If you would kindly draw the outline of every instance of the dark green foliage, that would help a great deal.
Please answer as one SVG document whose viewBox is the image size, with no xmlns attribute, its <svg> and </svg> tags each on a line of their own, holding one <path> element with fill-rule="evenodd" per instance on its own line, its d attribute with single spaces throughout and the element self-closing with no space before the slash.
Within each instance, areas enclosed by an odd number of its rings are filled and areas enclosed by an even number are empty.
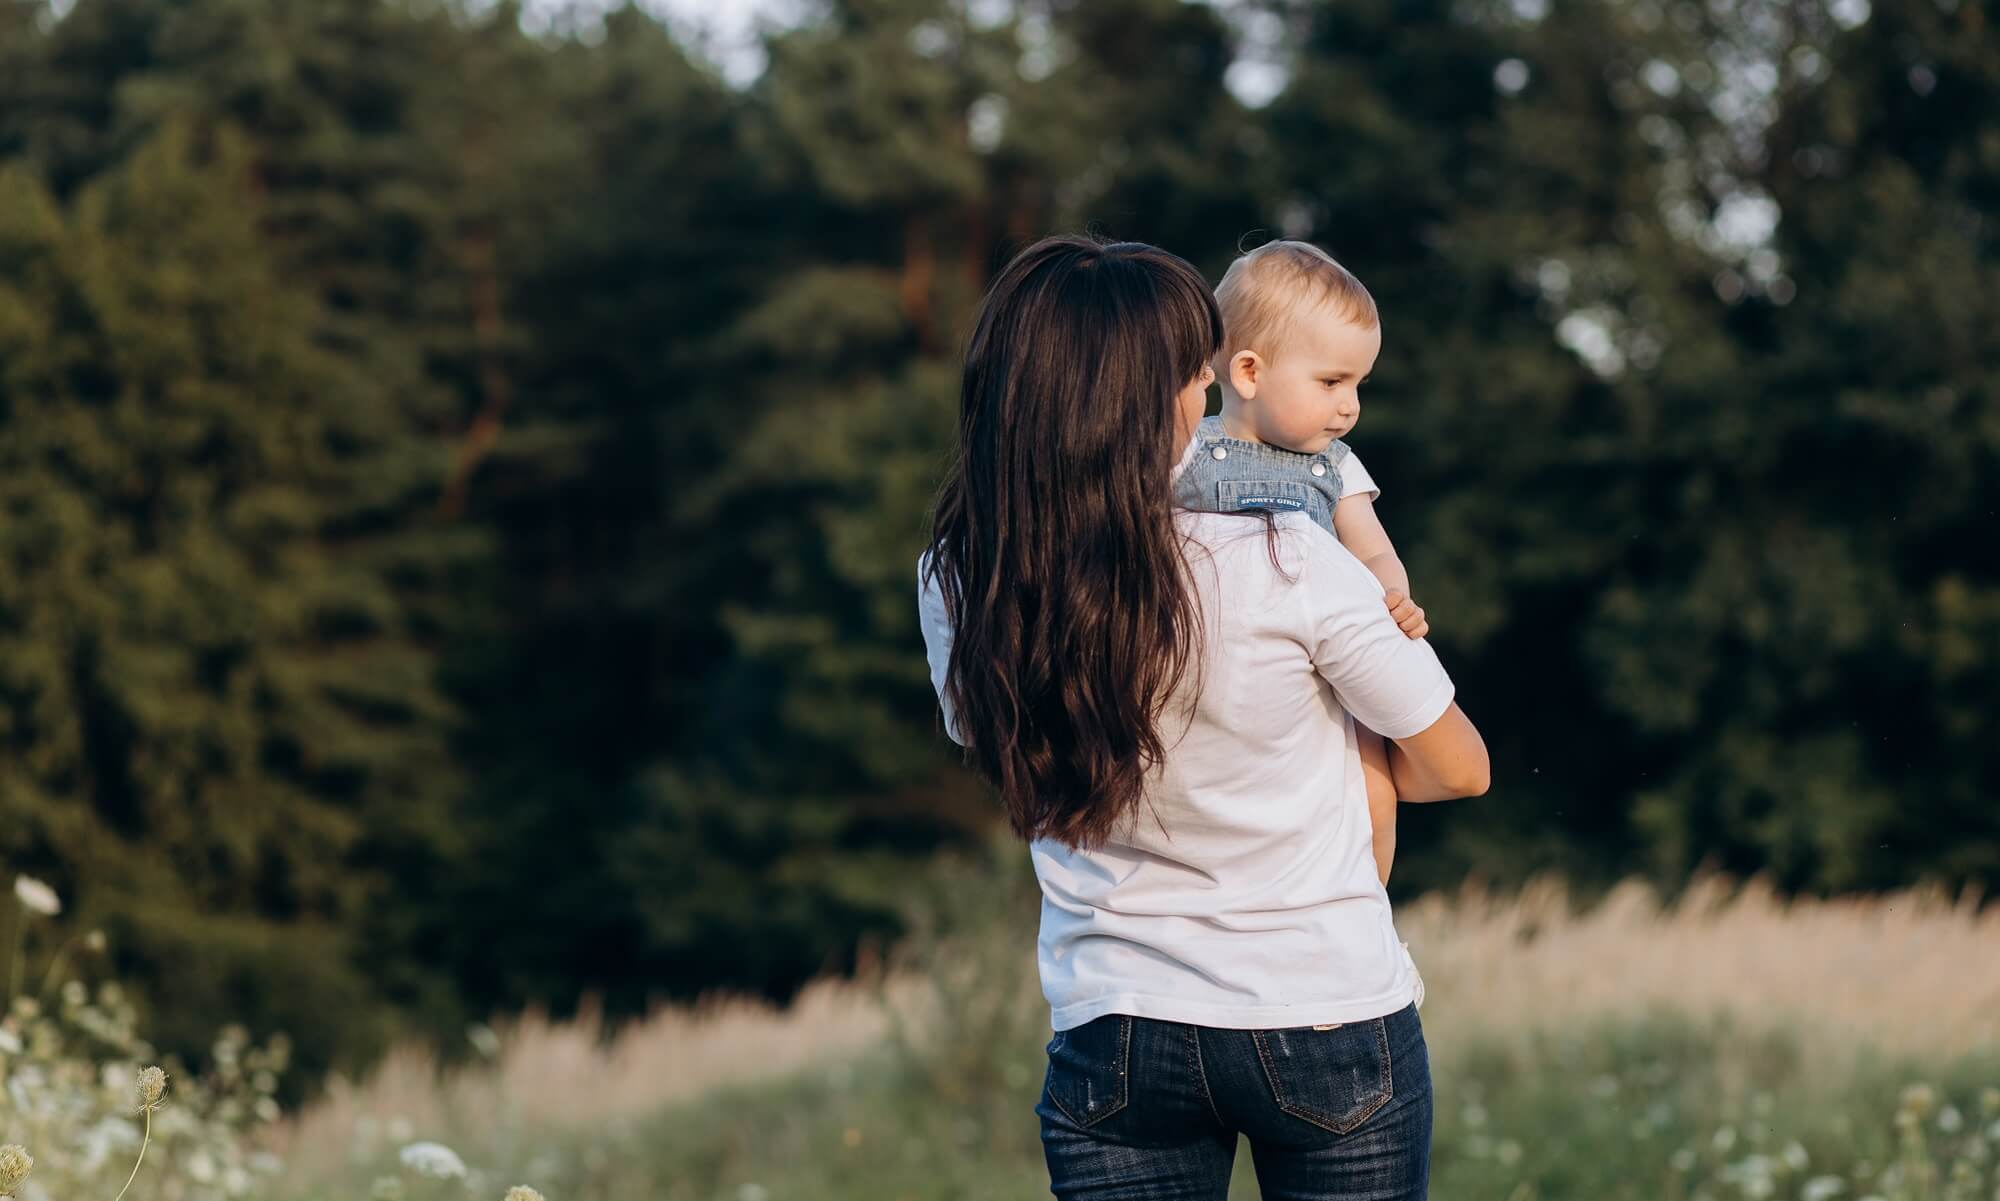
<svg viewBox="0 0 2000 1201">
<path fill-rule="evenodd" d="M 10 864 L 46 876 L 76 902 L 76 922 L 106 926 L 129 974 L 147 989 L 160 1037 L 199 1045 L 222 1013 L 301 1026 L 314 1060 L 356 1048 L 385 1006 L 357 965 L 369 896 L 388 882 L 372 855 L 443 836 L 409 799 L 438 796 L 456 775 L 444 734 L 452 717 L 417 625 L 368 537 L 364 483 L 382 479 L 409 453 L 356 363 L 313 343 L 316 299 L 284 281 L 258 236 L 244 140 L 172 121 L 62 205 L 18 166 L 0 174 L 0 399 L 7 425 L 0 447 L 0 683 L 7 747 L 0 774 Z"/>
</svg>

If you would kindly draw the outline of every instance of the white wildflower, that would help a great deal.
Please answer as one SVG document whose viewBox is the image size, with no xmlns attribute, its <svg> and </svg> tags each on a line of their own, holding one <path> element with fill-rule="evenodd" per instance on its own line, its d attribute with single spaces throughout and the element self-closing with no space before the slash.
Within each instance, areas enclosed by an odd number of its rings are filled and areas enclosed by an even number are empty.
<svg viewBox="0 0 2000 1201">
<path fill-rule="evenodd" d="M 186 1158 L 184 1165 L 188 1175 L 197 1182 L 205 1184 L 213 1182 L 217 1175 L 217 1166 L 212 1156 L 204 1149 L 198 1149 Z"/>
<path fill-rule="evenodd" d="M 1832 1175 L 1822 1175 L 1810 1179 L 1803 1185 L 1801 1195 L 1803 1201 L 1828 1201 L 1845 1190 L 1845 1182 L 1841 1177 Z"/>
<path fill-rule="evenodd" d="M 25 1181 L 34 1165 L 33 1156 L 21 1144 L 9 1143 L 0 1146 L 0 1196 L 9 1196 Z"/>
<path fill-rule="evenodd" d="M 166 1088 L 167 1076 L 159 1066 L 149 1066 L 139 1073 L 137 1084 L 142 1110 L 153 1110 L 161 1104 Z"/>
<path fill-rule="evenodd" d="M 429 1141 L 422 1141 L 405 1145 L 399 1155 L 402 1164 L 421 1175 L 439 1179 L 463 1178 L 467 1173 L 466 1165 L 454 1151 L 440 1143 Z"/>
<path fill-rule="evenodd" d="M 490 1059 L 497 1057 L 501 1048 L 499 1039 L 495 1031 L 484 1023 L 473 1023 L 467 1026 L 466 1033 L 468 1040 L 483 1057 Z"/>
<path fill-rule="evenodd" d="M 60 914 L 62 906 L 60 898 L 51 886 L 37 879 L 24 875 L 17 875 L 14 887 L 15 894 L 22 905 L 31 910 L 50 916 Z"/>
</svg>

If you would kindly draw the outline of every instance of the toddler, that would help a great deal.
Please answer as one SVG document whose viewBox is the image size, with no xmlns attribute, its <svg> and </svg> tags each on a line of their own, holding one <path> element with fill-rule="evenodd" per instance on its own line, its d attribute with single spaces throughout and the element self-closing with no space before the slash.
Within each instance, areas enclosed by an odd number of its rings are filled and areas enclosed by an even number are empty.
<svg viewBox="0 0 2000 1201">
<path fill-rule="evenodd" d="M 1200 422 L 1187 466 L 1177 476 L 1175 503 L 1184 508 L 1226 512 L 1260 508 L 1301 510 L 1336 537 L 1381 581 L 1389 613 L 1409 638 L 1421 638 L 1428 630 L 1423 611 L 1410 600 L 1408 576 L 1373 508 L 1379 487 L 1341 438 L 1352 430 L 1359 417 L 1359 386 L 1367 380 L 1380 349 L 1381 333 L 1375 302 L 1359 280 L 1319 248 L 1283 239 L 1239 256 L 1215 290 L 1226 332 L 1215 366 L 1222 393 L 1222 412 Z M 1394 855 L 1397 797 L 1382 737 L 1355 724 L 1379 876 L 1386 885 Z"/>
</svg>

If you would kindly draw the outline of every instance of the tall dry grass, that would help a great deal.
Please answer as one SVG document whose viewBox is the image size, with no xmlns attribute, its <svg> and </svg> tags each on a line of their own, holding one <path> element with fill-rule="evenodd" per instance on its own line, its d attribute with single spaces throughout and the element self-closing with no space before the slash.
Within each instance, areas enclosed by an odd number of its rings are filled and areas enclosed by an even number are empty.
<svg viewBox="0 0 2000 1201">
<path fill-rule="evenodd" d="M 1697 880 L 1670 906 L 1645 884 L 1629 880 L 1580 912 L 1560 880 L 1540 879 L 1510 897 L 1471 889 L 1458 896 L 1429 895 L 1397 910 L 1397 923 L 1426 979 L 1425 1021 L 1455 1031 L 1502 1031 L 1565 1024 L 1580 1018 L 1664 1008 L 1695 1016 L 1726 1015 L 1740 1027 L 1774 1026 L 1891 1053 L 1959 1053 L 2000 1043 L 2000 905 L 1980 909 L 1978 892 L 1954 897 L 1930 887 L 1865 898 L 1785 900 L 1762 877 L 1740 884 L 1710 875 Z"/>
<path fill-rule="evenodd" d="M 1446 1037 L 1557 1028 L 1585 1019 L 1667 1008 L 1686 1015 L 1727 1015 L 1741 1027 L 1823 1031 L 1838 1044 L 1894 1052 L 1954 1054 L 2000 1041 L 2000 906 L 1981 914 L 1975 896 L 1920 889 L 1862 899 L 1786 901 L 1760 878 L 1739 885 L 1713 876 L 1696 882 L 1671 906 L 1643 883 L 1626 882 L 1589 907 L 1578 908 L 1562 882 L 1543 878 L 1508 896 L 1471 888 L 1455 896 L 1433 894 L 1398 909 L 1398 924 L 1426 977 L 1425 1023 Z M 862 1051 L 889 1037 L 919 1037 L 940 1003 L 965 1006 L 969 993 L 1005 1010 L 1036 1008 L 1032 933 L 1012 904 L 1003 924 L 924 961 L 937 966 L 927 977 L 893 954 L 889 971 L 861 981 L 820 980 L 784 1011 L 741 997 L 714 997 L 692 1006 L 663 1006 L 607 1041 L 593 1012 L 563 1023 L 534 1011 L 500 1027 L 492 1059 L 446 1073 L 419 1047 L 400 1047 L 364 1081 L 333 1080 L 326 1098 L 279 1126 L 272 1147 L 302 1169 L 360 1152 L 356 1139 L 402 1137 L 504 1121 L 546 1131 L 630 1116 L 722 1086 L 768 1079 Z M 938 983 L 963 966 L 997 958 L 1008 966 L 985 970 L 976 989 Z M 1012 1015 L 1023 1027 L 1045 1020 L 1045 1011 Z"/>
<path fill-rule="evenodd" d="M 574 1019 L 556 1022 L 538 1008 L 494 1026 L 489 1058 L 446 1069 L 429 1049 L 415 1044 L 394 1047 L 362 1082 L 334 1075 L 321 1099 L 268 1132 L 267 1146 L 308 1178 L 397 1142 L 498 1123 L 519 1128 L 547 1130 L 591 1126 L 696 1096 L 712 1088 L 783 1076 L 816 1063 L 853 1054 L 883 1038 L 894 1013 L 919 1008 L 917 981 L 878 975 L 874 978 L 816 980 L 783 1010 L 757 999 L 718 994 L 687 1005 L 661 1005 L 607 1037 L 601 1014 L 588 1002 Z"/>
</svg>

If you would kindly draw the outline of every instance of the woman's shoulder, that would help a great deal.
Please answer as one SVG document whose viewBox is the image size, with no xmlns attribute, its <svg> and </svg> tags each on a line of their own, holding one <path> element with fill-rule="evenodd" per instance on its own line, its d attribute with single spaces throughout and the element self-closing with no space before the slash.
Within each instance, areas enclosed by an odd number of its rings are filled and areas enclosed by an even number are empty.
<svg viewBox="0 0 2000 1201">
<path fill-rule="evenodd" d="M 1295 609 L 1301 621 L 1315 625 L 1333 612 L 1372 612 L 1381 606 L 1382 585 L 1339 540 L 1301 511 L 1272 513 L 1269 524 L 1259 512 L 1228 514 L 1186 514 L 1181 527 L 1190 545 L 1190 560 L 1207 562 L 1213 570 L 1197 571 L 1196 578 L 1232 594 L 1232 603 L 1246 603 L 1257 597 Z"/>
<path fill-rule="evenodd" d="M 1176 514 L 1180 530 L 1190 545 L 1215 558 L 1231 558 L 1252 553 L 1266 560 L 1277 559 L 1275 566 L 1289 573 L 1296 573 L 1305 563 L 1342 549 L 1337 539 L 1303 512 L 1284 510 L 1267 513 L 1259 510 L 1224 512 L 1181 510 Z"/>
</svg>

